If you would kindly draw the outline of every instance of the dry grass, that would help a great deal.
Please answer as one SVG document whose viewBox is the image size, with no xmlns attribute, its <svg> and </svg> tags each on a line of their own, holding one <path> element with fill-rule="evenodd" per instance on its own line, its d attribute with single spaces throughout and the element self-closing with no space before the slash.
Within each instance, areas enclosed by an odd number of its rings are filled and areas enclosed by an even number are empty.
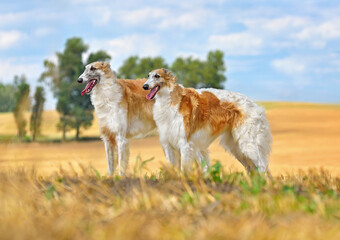
<svg viewBox="0 0 340 240">
<path fill-rule="evenodd" d="M 162 170 L 154 174 L 145 173 L 146 162 L 139 161 L 132 175 L 120 179 L 102 176 L 92 167 L 80 167 L 81 171 L 71 170 L 60 170 L 52 174 L 41 176 L 33 169 L 0 170 L 0 225 L 1 239 L 206 239 L 340 239 L 340 179 L 331 177 L 325 170 L 304 172 L 293 175 L 280 176 L 271 181 L 257 174 L 247 177 L 238 172 L 225 172 L 218 163 L 211 168 L 209 174 L 204 176 L 198 172 L 190 176 L 185 176 L 172 170 Z"/>
<path fill-rule="evenodd" d="M 289 103 L 265 103 L 274 138 L 270 167 L 276 177 L 272 182 L 257 174 L 247 177 L 240 171 L 244 169 L 215 142 L 210 148 L 212 159 L 221 159 L 224 167 L 231 170 L 223 170 L 220 164 L 216 163 L 205 176 L 198 172 L 190 176 L 185 176 L 172 170 L 160 170 L 165 159 L 157 137 L 140 140 L 131 141 L 131 161 L 140 154 L 148 158 L 154 157 L 159 161 L 145 162 L 138 159 L 135 164 L 131 164 L 129 176 L 121 178 L 102 176 L 106 171 L 106 162 L 103 144 L 98 141 L 89 142 L 51 143 L 0 143 L 0 239 L 212 239 L 340 239 L 340 121 L 340 110 L 339 106 Z M 61 137 L 54 127 L 59 118 L 56 112 L 49 111 L 44 113 L 43 134 L 49 138 Z M 15 128 L 11 114 L 0 114 L 0 135 L 15 135 Z M 95 119 L 94 126 L 83 132 L 84 136 L 97 136 L 98 131 Z M 321 167 L 328 170 L 308 170 Z M 70 164 L 78 161 L 80 165 Z"/>
</svg>

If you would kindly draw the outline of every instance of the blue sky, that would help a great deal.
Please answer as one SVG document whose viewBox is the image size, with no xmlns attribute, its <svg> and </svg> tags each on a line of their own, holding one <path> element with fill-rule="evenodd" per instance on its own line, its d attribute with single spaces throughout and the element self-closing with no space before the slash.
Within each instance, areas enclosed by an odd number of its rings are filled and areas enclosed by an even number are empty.
<svg viewBox="0 0 340 240">
<path fill-rule="evenodd" d="M 0 1 L 0 82 L 11 82 L 14 75 L 25 74 L 34 88 L 37 84 L 37 80 L 43 69 L 43 59 L 56 60 L 55 52 L 62 51 L 67 39 L 74 36 L 81 37 L 90 47 L 89 52 L 101 49 L 108 51 L 112 57 L 111 65 L 115 71 L 129 55 L 147 56 L 163 56 L 169 64 L 178 56 L 192 56 L 203 59 L 209 50 L 221 49 L 225 54 L 225 62 L 227 66 L 227 89 L 243 93 L 256 100 L 265 100 L 340 103 L 340 1 L 332 0 L 327 1 L 297 0 L 275 1 L 266 0 L 254 1 L 203 0 L 175 1 L 129 1 L 76 0 L 44 1 L 37 0 L 23 1 Z M 55 101 L 49 92 L 47 104 L 48 109 L 55 108 Z"/>
</svg>

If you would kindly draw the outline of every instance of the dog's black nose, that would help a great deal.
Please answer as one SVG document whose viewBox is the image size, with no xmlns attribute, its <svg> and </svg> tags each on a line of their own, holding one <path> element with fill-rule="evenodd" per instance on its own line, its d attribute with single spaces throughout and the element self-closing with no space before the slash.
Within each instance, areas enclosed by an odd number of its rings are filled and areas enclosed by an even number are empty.
<svg viewBox="0 0 340 240">
<path fill-rule="evenodd" d="M 148 90 L 149 89 L 149 85 L 148 84 L 144 84 L 143 87 L 144 90 Z"/>
<path fill-rule="evenodd" d="M 78 83 L 82 83 L 83 81 L 83 79 L 82 78 L 78 78 L 77 82 L 78 80 Z"/>
</svg>

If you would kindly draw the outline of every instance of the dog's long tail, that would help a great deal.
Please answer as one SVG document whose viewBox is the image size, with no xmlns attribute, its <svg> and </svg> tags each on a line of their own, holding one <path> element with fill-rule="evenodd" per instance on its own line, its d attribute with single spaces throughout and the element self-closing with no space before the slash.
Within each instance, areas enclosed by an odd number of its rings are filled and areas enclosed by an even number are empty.
<svg viewBox="0 0 340 240">
<path fill-rule="evenodd" d="M 256 106 L 251 112 L 251 114 L 243 117 L 243 121 L 239 125 L 224 133 L 221 138 L 220 143 L 223 147 L 234 155 L 248 171 L 252 171 L 256 169 L 260 172 L 264 172 L 270 175 L 268 167 L 268 159 L 271 149 L 272 136 L 270 130 L 269 124 L 266 116 L 265 111 L 262 107 Z"/>
</svg>

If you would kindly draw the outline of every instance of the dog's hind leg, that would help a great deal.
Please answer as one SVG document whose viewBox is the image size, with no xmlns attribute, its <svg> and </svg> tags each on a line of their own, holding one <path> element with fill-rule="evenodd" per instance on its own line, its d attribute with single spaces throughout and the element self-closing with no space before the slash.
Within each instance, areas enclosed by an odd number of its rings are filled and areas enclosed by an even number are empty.
<svg viewBox="0 0 340 240">
<path fill-rule="evenodd" d="M 118 152 L 118 159 L 119 171 L 119 175 L 121 176 L 125 175 L 126 170 L 128 166 L 128 162 L 126 149 L 129 145 L 129 143 L 126 137 L 124 136 L 118 136 L 116 137 Z"/>
<path fill-rule="evenodd" d="M 257 170 L 262 173 L 267 173 L 268 177 L 270 174 L 268 167 L 268 156 L 270 152 L 271 138 L 270 129 L 269 131 L 269 126 L 266 121 L 266 119 L 261 118 L 259 119 L 253 119 L 244 125 L 240 132 L 236 130 L 233 134 L 235 141 L 241 152 L 245 158 L 249 163 L 253 163 L 255 165 L 255 169 L 252 169 L 253 167 L 249 170 Z"/>
<path fill-rule="evenodd" d="M 249 174 L 249 170 L 250 171 L 255 169 L 255 165 L 249 160 L 244 156 L 238 145 L 233 138 L 233 136 L 228 131 L 221 136 L 220 143 L 219 143 L 224 149 L 232 154 L 246 169 Z"/>
<path fill-rule="evenodd" d="M 210 161 L 209 152 L 207 149 L 203 150 L 202 149 L 198 149 L 196 150 L 196 154 L 198 161 L 198 162 L 202 168 L 203 172 L 207 172 L 208 169 L 210 165 Z"/>
<path fill-rule="evenodd" d="M 125 148 L 125 162 L 126 166 L 125 169 L 127 168 L 129 164 L 130 154 L 130 143 L 128 139 L 127 138 L 127 142 Z"/>
<path fill-rule="evenodd" d="M 181 170 L 190 172 L 192 170 L 193 160 L 196 158 L 194 149 L 193 144 L 186 142 L 183 141 L 183 143 L 179 145 L 181 145 L 180 151 L 181 157 Z"/>
</svg>

